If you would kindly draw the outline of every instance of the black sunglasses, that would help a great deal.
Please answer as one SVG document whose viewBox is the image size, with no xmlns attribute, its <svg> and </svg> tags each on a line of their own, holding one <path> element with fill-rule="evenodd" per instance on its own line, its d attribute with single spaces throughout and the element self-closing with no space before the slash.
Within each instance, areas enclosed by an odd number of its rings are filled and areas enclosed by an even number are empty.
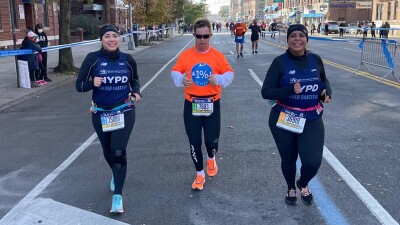
<svg viewBox="0 0 400 225">
<path fill-rule="evenodd" d="M 198 34 L 195 34 L 195 37 L 198 39 L 203 39 L 201 38 L 206 39 L 210 38 L 211 34 L 206 34 L 202 35 Z"/>
</svg>

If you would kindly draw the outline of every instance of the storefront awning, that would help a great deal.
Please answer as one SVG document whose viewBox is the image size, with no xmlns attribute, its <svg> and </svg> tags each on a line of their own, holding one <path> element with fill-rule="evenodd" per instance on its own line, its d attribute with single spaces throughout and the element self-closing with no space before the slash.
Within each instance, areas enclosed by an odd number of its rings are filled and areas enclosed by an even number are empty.
<svg viewBox="0 0 400 225">
<path fill-rule="evenodd" d="M 264 10 L 265 12 L 272 11 L 277 11 L 279 7 L 278 4 L 274 4 L 271 6 L 265 6 Z"/>
<path fill-rule="evenodd" d="M 307 14 L 303 14 L 302 17 L 305 18 L 315 18 L 324 17 L 324 14 L 320 13 L 316 13 L 314 14 L 311 13 Z"/>
</svg>

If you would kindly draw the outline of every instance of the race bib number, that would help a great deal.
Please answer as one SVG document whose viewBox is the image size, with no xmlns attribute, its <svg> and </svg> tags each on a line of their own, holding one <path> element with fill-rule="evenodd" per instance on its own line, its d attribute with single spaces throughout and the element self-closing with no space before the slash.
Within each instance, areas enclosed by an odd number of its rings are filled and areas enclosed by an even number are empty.
<svg viewBox="0 0 400 225">
<path fill-rule="evenodd" d="M 213 100 L 208 98 L 194 98 L 192 101 L 192 115 L 197 116 L 210 116 L 213 112 Z"/>
<path fill-rule="evenodd" d="M 101 118 L 102 128 L 103 132 L 108 132 L 116 130 L 123 129 L 124 127 L 124 113 L 117 111 L 118 112 L 105 113 L 101 114 Z"/>
<path fill-rule="evenodd" d="M 208 64 L 202 63 L 198 63 L 200 64 L 196 64 L 192 69 L 192 74 L 191 72 L 193 82 L 197 85 L 200 86 L 205 86 L 209 84 L 208 79 L 212 74 L 212 69 Z"/>
<path fill-rule="evenodd" d="M 276 126 L 283 129 L 299 134 L 303 132 L 304 127 L 306 120 L 303 114 L 296 114 L 295 112 L 288 110 L 284 110 L 280 112 L 280 113 Z"/>
<path fill-rule="evenodd" d="M 239 40 L 243 39 L 243 36 L 237 36 L 238 41 Z"/>
</svg>

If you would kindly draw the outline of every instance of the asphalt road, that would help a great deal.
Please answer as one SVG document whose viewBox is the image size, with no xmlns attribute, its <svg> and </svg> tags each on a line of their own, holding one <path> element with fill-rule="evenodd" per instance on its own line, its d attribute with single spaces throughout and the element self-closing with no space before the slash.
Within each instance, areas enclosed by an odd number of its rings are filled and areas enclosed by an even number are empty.
<svg viewBox="0 0 400 225">
<path fill-rule="evenodd" d="M 317 176 L 310 185 L 315 197 L 315 204 L 308 207 L 301 203 L 296 207 L 287 206 L 284 202 L 286 187 L 280 168 L 280 158 L 267 123 L 270 108 L 260 94 L 260 87 L 257 78 L 263 81 L 267 70 L 274 57 L 285 52 L 282 48 L 277 47 L 271 39 L 260 40 L 259 54 L 251 55 L 251 43 L 245 43 L 244 58 L 236 59 L 233 39 L 228 33 L 214 35 L 211 41 L 213 46 L 225 54 L 235 72 L 233 84 L 223 90 L 221 103 L 222 125 L 218 157 L 219 172 L 217 176 L 207 180 L 203 191 L 195 192 L 190 189 L 195 173 L 183 124 L 183 90 L 175 87 L 170 76 L 170 71 L 175 61 L 174 57 L 185 47 L 193 45 L 192 35 L 182 35 L 133 56 L 137 60 L 143 98 L 137 105 L 135 126 L 128 147 L 128 174 L 123 193 L 125 213 L 117 216 L 109 214 L 112 194 L 108 188 L 111 173 L 103 157 L 99 140 L 94 138 L 89 111 L 90 93 L 77 93 L 73 83 L 54 89 L 45 95 L 37 96 L 0 113 L 0 153 L 0 218 L 15 216 L 10 224 L 25 224 L 21 218 L 29 216 L 42 224 L 65 224 L 63 218 L 74 218 L 91 211 L 92 222 L 82 224 L 99 224 L 99 215 L 116 220 L 105 224 L 115 224 L 119 221 L 129 224 L 337 224 L 397 224 L 400 220 L 398 201 L 400 181 L 399 155 L 400 113 L 399 86 L 380 83 L 365 76 L 353 75 L 346 68 L 358 68 L 360 57 L 358 52 L 345 49 L 357 49 L 358 43 L 336 43 L 312 40 L 309 44 L 310 50 L 332 63 L 324 64 L 333 90 L 332 102 L 326 105 L 324 116 L 326 135 L 324 160 Z M 73 159 L 66 160 L 77 149 L 82 151 Z M 58 167 L 67 160 L 71 165 Z M 40 205 L 34 211 L 28 207 Z M 42 217 L 39 212 L 49 212 Z M 22 207 L 19 214 L 15 207 Z M 71 214 L 71 210 L 82 214 Z"/>
</svg>

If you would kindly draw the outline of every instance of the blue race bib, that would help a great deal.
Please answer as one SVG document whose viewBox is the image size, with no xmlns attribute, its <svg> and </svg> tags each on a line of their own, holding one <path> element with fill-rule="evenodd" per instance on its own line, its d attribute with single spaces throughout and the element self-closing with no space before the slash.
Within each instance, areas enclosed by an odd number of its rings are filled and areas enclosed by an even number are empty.
<svg viewBox="0 0 400 225">
<path fill-rule="evenodd" d="M 192 79 L 195 84 L 199 86 L 205 86 L 209 84 L 208 79 L 212 74 L 212 70 L 210 66 L 206 64 L 202 63 L 198 63 L 200 64 L 196 64 L 192 69 Z"/>
</svg>

